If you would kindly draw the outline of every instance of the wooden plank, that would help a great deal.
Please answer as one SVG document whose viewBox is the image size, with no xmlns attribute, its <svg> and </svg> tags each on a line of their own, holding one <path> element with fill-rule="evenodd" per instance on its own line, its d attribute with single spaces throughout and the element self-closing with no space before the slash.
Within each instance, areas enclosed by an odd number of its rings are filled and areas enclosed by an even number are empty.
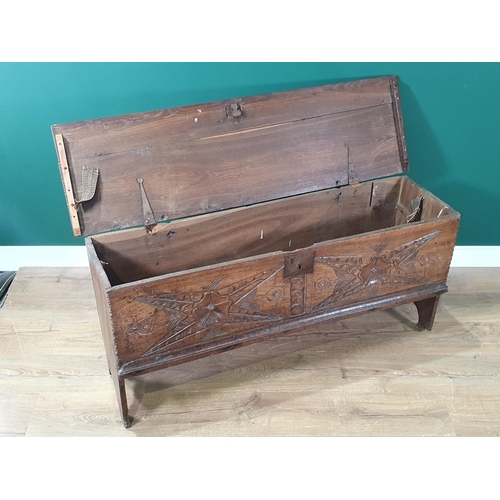
<svg viewBox="0 0 500 500">
<path fill-rule="evenodd" d="M 227 135 L 211 140 L 180 143 L 167 148 L 152 148 L 145 151 L 133 151 L 84 161 L 88 168 L 100 168 L 100 184 L 97 202 L 82 206 L 81 213 L 84 234 L 96 234 L 110 229 L 114 230 L 141 225 L 144 221 L 141 193 L 137 181 L 138 177 L 144 179 L 144 187 L 157 221 L 176 219 L 197 214 L 203 214 L 347 184 L 347 150 L 344 143 L 349 137 L 349 147 L 355 164 L 356 174 L 360 181 L 392 174 L 399 164 L 399 155 L 394 133 L 392 110 L 387 106 L 383 112 L 373 109 L 356 111 L 356 118 L 351 113 L 315 119 L 308 123 L 300 121 L 266 130 L 252 130 L 240 135 Z"/>
<path fill-rule="evenodd" d="M 399 179 L 389 179 L 384 181 L 308 194 L 249 207 L 241 208 L 160 225 L 151 232 L 141 229 L 128 230 L 117 233 L 100 235 L 92 239 L 113 285 L 185 270 L 277 251 L 292 251 L 324 241 L 385 228 L 392 225 L 399 188 Z"/>
<path fill-rule="evenodd" d="M 13 436 L 21 436 L 25 435 L 27 428 L 35 407 L 39 398 L 39 393 L 34 390 L 28 393 L 25 386 L 22 391 L 12 391 L 8 384 L 6 388 L 5 385 L 0 391 L 0 437 Z"/>
<path fill-rule="evenodd" d="M 397 292 L 444 282 L 447 276 L 456 236 L 457 220 L 449 218 L 433 222 L 413 224 L 317 244 L 310 248 L 315 254 L 313 271 L 294 280 L 284 276 L 284 254 L 275 253 L 209 266 L 192 271 L 186 270 L 169 275 L 118 286 L 108 291 L 115 332 L 115 341 L 120 364 L 143 358 L 209 343 L 215 338 L 225 345 L 225 339 L 229 339 L 232 346 L 251 337 L 256 329 L 256 338 L 263 338 L 267 327 L 272 334 L 287 329 L 280 322 L 291 319 L 299 322 L 301 315 L 317 316 L 332 310 L 341 310 L 369 298 L 395 294 L 391 299 L 397 302 Z M 300 250 L 295 254 L 300 258 Z"/>
<path fill-rule="evenodd" d="M 55 125 L 52 128 L 54 134 L 63 134 L 70 145 L 71 158 L 75 161 L 144 147 L 145 140 L 154 145 L 167 145 L 182 141 L 205 138 L 223 134 L 276 125 L 325 115 L 390 104 L 392 99 L 388 79 L 384 77 L 293 90 L 254 96 L 250 96 L 147 112 Z M 244 113 L 237 120 L 227 116 L 226 106 L 238 102 Z"/>
<path fill-rule="evenodd" d="M 119 376 L 117 370 L 117 355 L 115 347 L 115 333 L 111 314 L 111 310 L 107 290 L 109 286 L 109 282 L 96 255 L 94 250 L 87 239 L 86 244 L 93 286 L 96 298 L 97 307 L 108 364 L 108 369 L 114 385 L 118 401 L 119 409 L 122 421 L 125 427 L 129 427 L 130 423 L 128 412 L 124 382 Z"/>
<path fill-rule="evenodd" d="M 37 355 L 44 356 L 68 354 L 68 350 L 74 355 L 93 354 L 97 356 L 103 356 L 102 338 L 99 325 L 95 323 L 95 297 L 92 290 L 87 287 L 90 282 L 90 273 L 88 268 L 60 268 L 55 279 L 52 268 L 32 268 L 24 267 L 21 279 L 13 281 L 4 306 L 1 310 L 2 314 L 8 309 L 9 313 L 0 324 L 0 357 L 17 355 L 22 356 L 30 356 Z M 35 321 L 26 311 L 39 315 Z"/>
<path fill-rule="evenodd" d="M 415 331 L 416 309 L 410 304 L 391 311 L 378 311 L 342 321 L 318 324 L 283 338 L 257 344 L 129 380 L 130 409 L 137 417 L 135 425 L 128 431 L 121 425 L 101 339 L 97 337 L 76 347 L 72 331 L 76 328 L 99 330 L 99 324 L 88 269 L 21 268 L 0 315 L 0 337 L 13 331 L 11 321 L 17 322 L 24 318 L 23 328 L 39 339 L 33 341 L 42 347 L 48 318 L 58 327 L 59 354 L 11 351 L 3 365 L 0 357 L 0 436 L 426 436 L 500 436 L 500 309 L 500 268 L 451 268 L 449 282 L 450 292 L 442 296 L 433 331 Z"/>
<path fill-rule="evenodd" d="M 217 119 L 212 115 L 205 124 L 204 108 L 190 107 L 187 118 L 183 109 L 169 110 L 146 116 L 142 114 L 53 127 L 55 134 L 63 132 L 68 144 L 69 163 L 76 190 L 81 189 L 81 182 L 76 174 L 84 167 L 99 168 L 100 180 L 95 198 L 80 209 L 83 235 L 143 225 L 142 197 L 136 180 L 141 177 L 157 221 L 176 219 L 348 184 L 348 148 L 354 165 L 356 176 L 360 181 L 388 176 L 402 171 L 394 113 L 388 79 L 361 82 L 259 97 L 244 104 L 244 114 L 237 121 L 232 118 L 221 119 L 220 113 L 226 114 L 225 102 L 213 103 L 208 108 L 217 110 Z M 79 149 L 80 140 L 87 144 Z"/>
<path fill-rule="evenodd" d="M 216 335 L 217 339 L 208 341 L 204 338 L 205 332 L 196 331 L 185 337 L 177 336 L 175 330 L 170 337 L 170 332 L 141 356 L 134 360 L 127 362 L 120 368 L 119 373 L 124 377 L 132 377 L 181 364 L 202 358 L 267 340 L 273 340 L 285 334 L 293 329 L 305 328 L 322 321 L 347 319 L 352 316 L 366 313 L 371 311 L 397 307 L 405 303 L 425 300 L 446 292 L 446 286 L 442 283 L 435 283 L 426 288 L 418 287 L 396 293 L 390 293 L 374 298 L 369 298 L 355 302 L 351 307 L 342 307 L 326 309 L 322 311 L 315 311 L 306 315 L 302 315 L 305 308 L 293 303 L 293 295 L 291 301 L 293 318 L 284 319 L 280 322 L 269 323 L 263 326 L 257 326 L 253 325 L 242 328 L 234 334 L 223 334 Z M 158 353 L 154 350 L 158 345 L 163 349 Z M 196 335 L 197 343 L 191 338 Z M 166 339 L 171 343 L 165 346 Z M 298 307 L 298 311 L 293 310 Z"/>
<path fill-rule="evenodd" d="M 68 162 L 64 142 L 64 138 L 62 134 L 56 134 L 55 137 L 56 147 L 59 160 L 59 166 L 63 182 L 64 190 L 67 202 L 71 222 L 73 230 L 75 236 L 79 236 L 82 234 L 77 211 L 75 201 L 71 177 L 71 171 Z"/>
</svg>

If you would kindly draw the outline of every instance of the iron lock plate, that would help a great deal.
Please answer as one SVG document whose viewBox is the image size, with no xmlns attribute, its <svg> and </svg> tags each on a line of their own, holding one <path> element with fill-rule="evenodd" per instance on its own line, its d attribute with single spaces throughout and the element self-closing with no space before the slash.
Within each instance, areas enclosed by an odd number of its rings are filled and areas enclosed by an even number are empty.
<svg viewBox="0 0 500 500">
<path fill-rule="evenodd" d="M 300 252 L 296 252 L 285 255 L 284 270 L 284 278 L 293 277 L 313 273 L 314 267 L 315 255 L 315 251 L 304 251 Z"/>
</svg>

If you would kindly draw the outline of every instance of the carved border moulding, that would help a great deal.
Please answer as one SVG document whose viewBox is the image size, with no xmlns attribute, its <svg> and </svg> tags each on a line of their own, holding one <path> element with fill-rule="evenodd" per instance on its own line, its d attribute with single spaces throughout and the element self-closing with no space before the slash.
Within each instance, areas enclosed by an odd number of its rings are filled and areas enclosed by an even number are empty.
<svg viewBox="0 0 500 500">
<path fill-rule="evenodd" d="M 285 294 L 282 286 L 275 286 L 262 295 L 258 295 L 258 288 L 277 274 L 283 267 L 271 269 L 227 285 L 227 278 L 221 277 L 209 282 L 199 284 L 200 289 L 194 292 L 164 293 L 138 296 L 134 299 L 155 308 L 155 313 L 139 321 L 130 327 L 127 333 L 131 335 L 149 336 L 155 332 L 164 331 L 164 336 L 144 353 L 143 357 L 172 349 L 182 343 L 191 344 L 231 334 L 230 328 L 243 324 L 255 325 L 282 320 L 283 317 L 261 312 L 259 303 L 265 301 L 276 303 L 282 300 Z"/>
<path fill-rule="evenodd" d="M 385 251 L 388 242 L 372 247 L 375 254 L 317 257 L 315 261 L 333 269 L 337 279 L 332 281 L 329 277 L 323 276 L 316 280 L 313 286 L 316 291 L 321 292 L 333 287 L 332 293 L 313 308 L 312 313 L 329 307 L 349 297 L 362 293 L 372 297 L 378 295 L 382 287 L 403 285 L 414 286 L 425 284 L 430 281 L 424 277 L 419 276 L 415 264 L 422 265 L 422 258 L 416 262 L 415 260 L 421 248 L 438 235 L 441 231 L 436 231 L 430 234 L 399 246 L 392 250 Z"/>
<path fill-rule="evenodd" d="M 306 299 L 306 275 L 302 275 L 291 278 L 290 285 L 290 296 L 291 300 L 290 309 L 290 313 L 291 317 L 301 315 L 305 313 Z"/>
</svg>

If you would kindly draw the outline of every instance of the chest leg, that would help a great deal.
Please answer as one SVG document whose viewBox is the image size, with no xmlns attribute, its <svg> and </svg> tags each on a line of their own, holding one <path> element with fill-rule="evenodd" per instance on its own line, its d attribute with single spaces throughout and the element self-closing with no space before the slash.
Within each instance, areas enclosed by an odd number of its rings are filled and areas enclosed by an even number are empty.
<svg viewBox="0 0 500 500">
<path fill-rule="evenodd" d="M 128 408 L 126 395 L 125 384 L 125 379 L 117 374 L 116 371 L 111 368 L 110 370 L 112 379 L 114 384 L 118 402 L 122 422 L 125 428 L 131 427 L 132 423 L 132 419 L 128 413 Z"/>
<path fill-rule="evenodd" d="M 430 331 L 432 329 L 440 295 L 430 298 L 415 302 L 419 316 L 417 325 L 417 329 L 422 330 L 426 329 Z"/>
</svg>

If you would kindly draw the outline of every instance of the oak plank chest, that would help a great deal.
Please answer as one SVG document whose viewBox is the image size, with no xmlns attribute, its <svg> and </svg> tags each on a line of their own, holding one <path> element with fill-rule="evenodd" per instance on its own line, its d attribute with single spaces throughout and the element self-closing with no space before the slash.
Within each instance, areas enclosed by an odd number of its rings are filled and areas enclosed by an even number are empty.
<svg viewBox="0 0 500 500">
<path fill-rule="evenodd" d="M 460 214 L 405 176 L 398 176 L 409 169 L 397 77 L 391 76 L 163 110 L 52 126 L 70 218 L 75 235 L 84 235 L 110 372 L 116 389 L 122 420 L 126 427 L 130 426 L 124 379 L 252 343 L 309 324 L 414 302 L 419 312 L 419 327 L 431 329 L 440 295 L 447 291 L 446 283 L 459 223 Z"/>
</svg>

